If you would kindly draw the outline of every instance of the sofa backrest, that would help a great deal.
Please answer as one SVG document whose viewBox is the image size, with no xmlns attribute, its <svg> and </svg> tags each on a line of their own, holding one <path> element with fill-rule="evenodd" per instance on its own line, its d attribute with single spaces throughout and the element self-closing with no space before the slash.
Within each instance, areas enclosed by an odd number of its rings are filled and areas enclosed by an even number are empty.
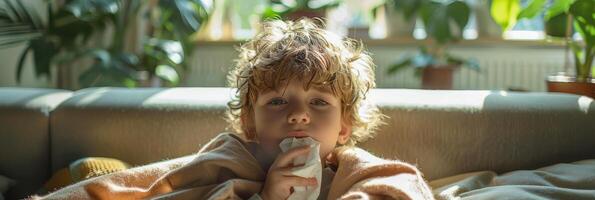
<svg viewBox="0 0 595 200">
<path fill-rule="evenodd" d="M 49 125 L 51 111 L 60 103 L 71 96 L 72 92 L 63 90 L 47 89 L 5 88 L 0 88 L 0 175 L 5 176 L 13 180 L 17 184 L 9 189 L 6 199 L 11 199 L 22 198 L 37 191 L 50 176 L 49 143 Z"/>
<path fill-rule="evenodd" d="M 533 169 L 556 163 L 595 158 L 595 102 L 591 98 L 569 94 L 553 93 L 527 93 L 496 91 L 457 91 L 380 89 L 373 91 L 372 96 L 380 106 L 385 114 L 390 117 L 376 138 L 360 145 L 369 150 L 385 157 L 400 159 L 416 164 L 428 179 L 432 180 L 466 172 L 485 170 L 491 170 L 499 173 L 523 169 Z"/>
<path fill-rule="evenodd" d="M 150 88 L 134 89 L 110 88 L 93 88 L 77 91 L 72 97 L 61 104 L 52 114 L 51 126 L 52 138 L 51 148 L 52 162 L 51 166 L 52 171 L 57 171 L 77 159 L 90 156 L 109 157 L 120 159 L 132 165 L 140 165 L 190 154 L 198 151 L 200 147 L 226 128 L 224 114 L 227 98 L 230 90 L 223 88 L 183 88 L 161 89 Z"/>
<path fill-rule="evenodd" d="M 531 169 L 554 163 L 595 157 L 595 104 L 591 98 L 567 94 L 547 93 L 526 93 L 495 91 L 444 91 L 393 89 L 376 89 L 369 95 L 388 117 L 386 125 L 381 127 L 377 137 L 359 145 L 383 157 L 404 160 L 417 165 L 429 180 L 465 172 L 481 170 L 491 170 L 502 172 L 518 169 Z M 97 156 L 116 157 L 134 165 L 138 165 L 189 154 L 195 152 L 212 137 L 221 132 L 228 131 L 224 117 L 227 101 L 235 94 L 228 88 L 123 89 L 117 88 L 93 88 L 76 92 L 74 96 L 61 104 L 52 114 L 52 170 L 56 171 L 76 159 L 87 156 Z"/>
</svg>

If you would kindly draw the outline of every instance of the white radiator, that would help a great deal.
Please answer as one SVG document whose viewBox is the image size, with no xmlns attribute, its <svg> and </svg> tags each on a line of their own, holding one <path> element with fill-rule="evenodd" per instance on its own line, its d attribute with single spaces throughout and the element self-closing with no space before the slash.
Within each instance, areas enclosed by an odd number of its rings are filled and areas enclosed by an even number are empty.
<svg viewBox="0 0 595 200">
<path fill-rule="evenodd" d="M 512 45 L 496 45 L 458 46 L 451 49 L 452 54 L 462 57 L 478 59 L 480 66 L 480 73 L 463 67 L 454 74 L 454 89 L 471 90 L 481 90 L 520 89 L 532 91 L 546 91 L 545 76 L 564 70 L 563 48 L 554 46 Z M 223 44 L 208 43 L 199 45 L 191 59 L 191 66 L 181 86 L 226 86 L 226 76 L 228 71 L 237 55 L 234 44 L 228 43 Z M 412 69 L 407 69 L 390 76 L 386 74 L 387 67 L 407 52 L 413 53 L 417 49 L 413 46 L 397 47 L 393 45 L 369 45 L 368 47 L 377 66 L 376 74 L 377 86 L 381 88 L 421 88 L 421 80 L 414 77 Z"/>
</svg>

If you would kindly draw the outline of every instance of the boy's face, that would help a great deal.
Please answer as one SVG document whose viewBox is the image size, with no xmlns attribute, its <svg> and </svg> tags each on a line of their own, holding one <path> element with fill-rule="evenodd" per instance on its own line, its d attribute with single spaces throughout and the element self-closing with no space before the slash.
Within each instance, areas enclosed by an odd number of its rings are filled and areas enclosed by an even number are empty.
<svg viewBox="0 0 595 200">
<path fill-rule="evenodd" d="M 341 100 L 333 95 L 328 88 L 324 88 L 310 87 L 309 91 L 304 90 L 302 83 L 298 81 L 292 81 L 288 86 L 277 91 L 273 90 L 259 94 L 256 102 L 253 106 L 256 137 L 263 149 L 271 155 L 277 155 L 280 151 L 279 145 L 282 140 L 289 137 L 310 137 L 320 143 L 320 156 L 324 159 L 334 148 L 337 143 L 344 144 L 346 143 L 351 133 L 350 127 L 344 123 L 341 117 Z"/>
</svg>

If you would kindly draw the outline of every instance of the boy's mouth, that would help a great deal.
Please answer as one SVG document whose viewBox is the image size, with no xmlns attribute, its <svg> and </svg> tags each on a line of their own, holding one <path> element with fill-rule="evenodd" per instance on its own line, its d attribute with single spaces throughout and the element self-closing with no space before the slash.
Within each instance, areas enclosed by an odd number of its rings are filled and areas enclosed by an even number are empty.
<svg viewBox="0 0 595 200">
<path fill-rule="evenodd" d="M 299 130 L 296 130 L 288 132 L 287 136 L 290 137 L 294 137 L 298 138 L 309 137 L 305 131 Z"/>
</svg>

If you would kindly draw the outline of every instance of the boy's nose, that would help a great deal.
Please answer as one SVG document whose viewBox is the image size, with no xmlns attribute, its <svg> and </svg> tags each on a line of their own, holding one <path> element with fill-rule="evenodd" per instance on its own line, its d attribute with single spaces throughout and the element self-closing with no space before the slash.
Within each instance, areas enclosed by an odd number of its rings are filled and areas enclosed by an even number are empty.
<svg viewBox="0 0 595 200">
<path fill-rule="evenodd" d="M 310 117 L 306 110 L 302 108 L 297 108 L 293 110 L 293 111 L 288 117 L 288 123 L 293 124 L 298 123 L 302 123 L 306 124 L 310 122 Z"/>
<path fill-rule="evenodd" d="M 298 123 L 303 123 L 305 124 L 309 123 L 309 118 L 305 113 L 302 115 L 294 115 L 290 116 L 289 121 L 289 123 L 293 123 L 291 124 Z"/>
</svg>

